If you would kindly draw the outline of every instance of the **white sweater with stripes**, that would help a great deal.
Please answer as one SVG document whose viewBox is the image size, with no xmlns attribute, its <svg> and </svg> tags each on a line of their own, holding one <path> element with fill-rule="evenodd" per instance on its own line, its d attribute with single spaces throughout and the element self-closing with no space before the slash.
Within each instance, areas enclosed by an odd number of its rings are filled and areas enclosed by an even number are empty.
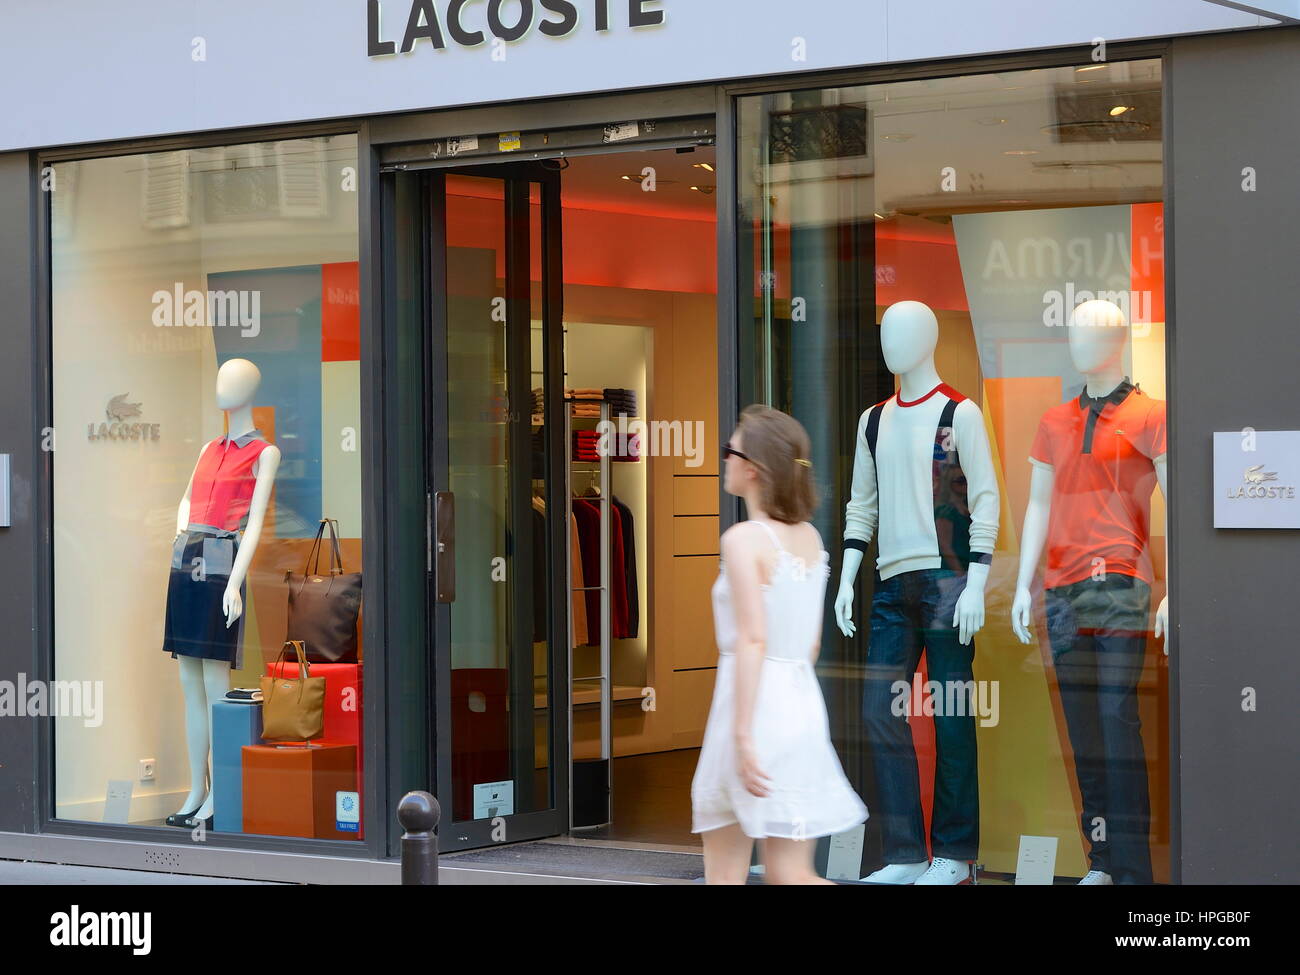
<svg viewBox="0 0 1300 975">
<path fill-rule="evenodd" d="M 879 552 L 877 567 L 882 580 L 907 571 L 936 568 L 942 565 L 935 521 L 935 490 L 933 470 L 936 431 L 947 400 L 956 399 L 952 436 L 967 483 L 967 504 L 970 513 L 969 546 L 972 553 L 992 553 L 996 543 L 1000 505 L 997 479 L 980 407 L 943 383 L 925 396 L 903 406 L 897 393 L 885 402 L 880 416 L 874 462 L 867 442 L 868 409 L 859 418 L 850 502 L 846 505 L 845 541 L 858 540 L 864 548 L 878 534 Z"/>
</svg>

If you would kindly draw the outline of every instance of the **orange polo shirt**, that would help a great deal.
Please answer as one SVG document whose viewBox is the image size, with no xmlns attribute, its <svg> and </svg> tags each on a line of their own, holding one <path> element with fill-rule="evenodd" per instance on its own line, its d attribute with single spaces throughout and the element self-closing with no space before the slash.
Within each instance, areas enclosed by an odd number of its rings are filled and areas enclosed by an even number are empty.
<svg viewBox="0 0 1300 975">
<path fill-rule="evenodd" d="M 1165 402 L 1150 398 L 1126 379 L 1107 395 L 1093 400 L 1086 392 L 1049 410 L 1042 417 L 1031 451 L 1030 462 L 1055 472 L 1048 529 L 1045 586 L 1050 588 L 1084 580 L 1100 570 L 1128 575 L 1152 582 L 1149 542 L 1150 500 L 1157 483 L 1153 461 L 1167 451 Z"/>
</svg>

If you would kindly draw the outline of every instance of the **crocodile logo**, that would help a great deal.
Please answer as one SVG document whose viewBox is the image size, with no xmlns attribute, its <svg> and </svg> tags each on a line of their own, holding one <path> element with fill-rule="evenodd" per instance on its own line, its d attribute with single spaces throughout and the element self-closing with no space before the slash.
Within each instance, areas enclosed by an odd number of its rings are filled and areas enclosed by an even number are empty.
<svg viewBox="0 0 1300 975">
<path fill-rule="evenodd" d="M 1263 471 L 1263 465 L 1259 464 L 1246 468 L 1243 475 L 1243 480 L 1247 483 L 1253 485 L 1259 485 L 1269 481 L 1277 480 L 1277 473 Z"/>
<path fill-rule="evenodd" d="M 128 392 L 111 397 L 104 412 L 110 421 L 122 422 L 131 418 L 142 416 L 141 403 L 127 402 Z"/>
</svg>

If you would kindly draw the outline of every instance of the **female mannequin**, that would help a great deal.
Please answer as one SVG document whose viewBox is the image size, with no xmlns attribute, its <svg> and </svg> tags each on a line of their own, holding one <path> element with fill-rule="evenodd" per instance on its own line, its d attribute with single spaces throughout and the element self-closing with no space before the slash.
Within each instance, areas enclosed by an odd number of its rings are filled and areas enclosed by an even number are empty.
<svg viewBox="0 0 1300 975">
<path fill-rule="evenodd" d="M 226 695 L 231 667 L 240 661 L 242 627 L 233 627 L 243 613 L 243 586 L 257 546 L 280 458 L 278 449 L 261 438 L 253 423 L 252 404 L 261 382 L 261 373 L 251 361 L 235 358 L 224 363 L 217 372 L 216 405 L 226 413 L 228 435 L 205 444 L 178 508 L 163 649 L 179 659 L 180 679 L 185 699 L 185 720 L 191 788 L 176 814 L 167 818 L 168 825 L 211 827 L 213 801 L 208 785 L 212 704 Z"/>
</svg>

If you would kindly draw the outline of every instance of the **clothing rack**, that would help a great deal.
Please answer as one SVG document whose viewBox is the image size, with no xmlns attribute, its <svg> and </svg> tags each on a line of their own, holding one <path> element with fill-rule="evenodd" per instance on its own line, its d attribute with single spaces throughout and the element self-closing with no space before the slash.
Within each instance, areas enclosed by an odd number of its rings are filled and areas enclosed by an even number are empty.
<svg viewBox="0 0 1300 975">
<path fill-rule="evenodd" d="M 589 828 L 608 825 L 612 818 L 612 716 L 613 680 L 612 667 L 611 458 L 607 452 L 599 454 L 598 467 L 582 470 L 599 477 L 600 551 L 600 569 L 598 586 L 584 585 L 580 591 L 573 587 L 572 568 L 574 556 L 570 532 L 566 532 L 566 580 L 569 593 L 598 589 L 600 616 L 599 624 L 600 670 L 599 675 L 578 677 L 573 675 L 573 649 L 569 647 L 570 663 L 569 710 L 573 710 L 573 682 L 598 680 L 600 696 L 600 759 L 595 762 L 574 762 L 570 785 L 570 828 Z M 568 514 L 572 517 L 574 476 L 573 441 L 574 426 L 573 401 L 565 399 L 565 494 Z M 609 402 L 601 401 L 599 423 L 610 421 L 611 409 Z M 572 597 L 566 601 L 570 615 L 569 631 L 573 632 Z M 575 785 L 588 795 L 580 799 L 574 795 Z M 573 752 L 572 725 L 570 721 L 570 756 Z M 588 634 L 592 623 L 588 618 Z"/>
</svg>

